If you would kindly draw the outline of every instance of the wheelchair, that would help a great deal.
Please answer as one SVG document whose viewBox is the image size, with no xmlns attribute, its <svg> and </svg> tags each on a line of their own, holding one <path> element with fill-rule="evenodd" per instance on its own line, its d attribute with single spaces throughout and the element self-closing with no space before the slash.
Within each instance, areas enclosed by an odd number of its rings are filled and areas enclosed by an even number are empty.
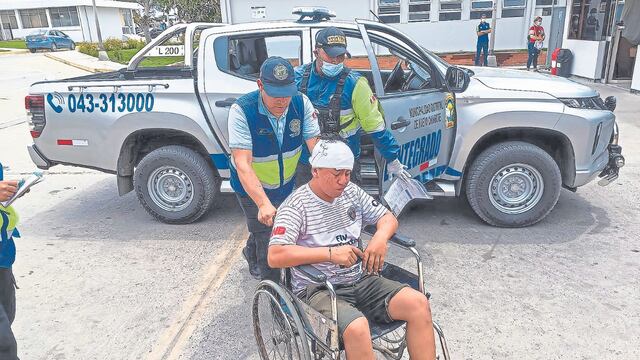
<svg viewBox="0 0 640 360">
<path fill-rule="evenodd" d="M 309 265 L 303 265 L 295 268 L 317 283 L 324 284 L 329 291 L 332 303 L 332 317 L 327 318 L 301 300 L 290 290 L 290 269 L 282 269 L 280 283 L 264 280 L 257 285 L 253 298 L 252 311 L 254 334 L 257 344 L 260 358 L 264 360 L 283 359 L 317 360 L 324 359 L 342 359 L 343 349 L 339 340 L 337 324 L 337 310 L 336 295 L 333 285 L 327 280 L 326 276 L 314 267 Z M 405 337 L 406 324 L 402 321 L 395 321 L 389 324 L 377 323 L 368 318 L 373 349 L 388 359 L 401 360 L 407 346 Z M 385 261 L 382 276 L 406 284 L 430 297 L 424 286 L 423 265 L 413 239 L 397 234 L 390 239 L 390 243 L 412 253 L 416 260 L 417 275 Z M 441 327 L 433 320 L 434 333 L 436 340 L 436 357 L 440 360 L 449 360 L 449 354 L 445 337 Z M 376 228 L 368 226 L 363 230 L 363 234 L 372 235 Z"/>
</svg>

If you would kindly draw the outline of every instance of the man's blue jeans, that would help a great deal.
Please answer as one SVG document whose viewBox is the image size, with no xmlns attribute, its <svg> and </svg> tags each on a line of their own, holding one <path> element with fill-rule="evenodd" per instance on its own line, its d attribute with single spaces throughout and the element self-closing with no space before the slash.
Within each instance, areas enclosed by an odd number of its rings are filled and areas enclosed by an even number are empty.
<svg viewBox="0 0 640 360">
<path fill-rule="evenodd" d="M 478 41 L 477 44 L 477 50 L 475 59 L 475 63 L 476 67 L 481 65 L 480 58 L 481 51 L 483 52 L 482 65 L 484 66 L 488 66 L 488 59 L 487 61 L 488 53 L 488 45 L 489 45 L 488 41 Z"/>
</svg>

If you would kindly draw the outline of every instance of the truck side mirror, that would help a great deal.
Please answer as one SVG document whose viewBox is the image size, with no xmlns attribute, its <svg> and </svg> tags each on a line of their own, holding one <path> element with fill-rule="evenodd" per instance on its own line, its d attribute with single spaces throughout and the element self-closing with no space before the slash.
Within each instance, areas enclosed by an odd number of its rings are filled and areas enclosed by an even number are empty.
<svg viewBox="0 0 640 360">
<path fill-rule="evenodd" d="M 460 68 L 454 66 L 450 66 L 447 70 L 445 78 L 446 83 L 450 91 L 455 93 L 459 93 L 464 92 L 467 88 L 470 81 L 470 77 L 468 73 L 464 70 Z"/>
</svg>

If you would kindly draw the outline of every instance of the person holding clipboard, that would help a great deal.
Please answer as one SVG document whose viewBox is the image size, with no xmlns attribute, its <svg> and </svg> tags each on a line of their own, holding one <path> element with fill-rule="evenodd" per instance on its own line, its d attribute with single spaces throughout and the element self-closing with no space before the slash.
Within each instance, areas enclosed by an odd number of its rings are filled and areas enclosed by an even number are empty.
<svg viewBox="0 0 640 360">
<path fill-rule="evenodd" d="M 18 221 L 18 214 L 10 204 L 24 194 L 29 191 L 29 187 L 39 182 L 42 178 L 41 173 L 36 173 L 24 182 L 15 180 L 4 180 L 2 163 L 0 163 L 0 281 L 0 359 L 17 359 L 17 344 L 11 326 L 15 317 L 16 305 L 15 291 L 17 287 L 12 270 L 12 266 L 15 260 L 16 250 L 14 238 L 21 237 L 16 227 Z"/>
</svg>

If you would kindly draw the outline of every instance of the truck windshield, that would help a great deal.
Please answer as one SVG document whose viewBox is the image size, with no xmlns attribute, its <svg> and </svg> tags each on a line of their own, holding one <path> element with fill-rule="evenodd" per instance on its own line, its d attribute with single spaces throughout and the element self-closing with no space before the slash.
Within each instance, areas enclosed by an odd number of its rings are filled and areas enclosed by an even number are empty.
<svg viewBox="0 0 640 360">
<path fill-rule="evenodd" d="M 422 48 L 427 54 L 438 69 L 443 75 L 446 74 L 447 69 L 451 66 L 451 65 L 441 58 L 429 50 L 422 46 Z"/>
</svg>

